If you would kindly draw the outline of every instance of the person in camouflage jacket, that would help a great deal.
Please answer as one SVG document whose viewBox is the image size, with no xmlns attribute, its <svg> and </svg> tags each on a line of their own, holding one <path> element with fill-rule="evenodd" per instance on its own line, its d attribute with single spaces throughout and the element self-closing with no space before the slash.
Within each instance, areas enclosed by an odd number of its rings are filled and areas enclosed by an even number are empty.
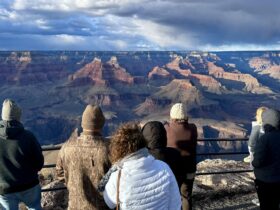
<svg viewBox="0 0 280 210">
<path fill-rule="evenodd" d="M 57 178 L 65 183 L 69 192 L 68 210 L 92 210 L 109 209 L 103 200 L 103 196 L 97 190 L 98 184 L 103 176 L 108 170 L 110 166 L 106 139 L 102 136 L 101 131 L 105 123 L 105 119 L 101 109 L 98 106 L 88 105 L 85 110 L 82 117 L 82 124 L 83 131 L 79 137 L 77 133 L 71 136 L 68 141 L 64 144 L 59 152 L 56 169 Z"/>
</svg>

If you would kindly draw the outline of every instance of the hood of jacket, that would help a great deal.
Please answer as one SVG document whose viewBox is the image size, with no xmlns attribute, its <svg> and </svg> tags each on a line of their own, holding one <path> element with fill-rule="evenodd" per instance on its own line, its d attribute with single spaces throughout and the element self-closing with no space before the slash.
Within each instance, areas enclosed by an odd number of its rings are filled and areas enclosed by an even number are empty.
<svg viewBox="0 0 280 210">
<path fill-rule="evenodd" d="M 24 128 L 23 126 L 20 122 L 16 121 L 12 120 L 14 121 L 0 121 L 0 137 L 6 139 L 12 139 L 19 135 L 23 130 L 24 132 Z"/>
<path fill-rule="evenodd" d="M 267 109 L 269 110 L 264 111 L 262 115 L 262 119 L 263 125 L 265 132 L 268 132 L 274 130 L 279 130 L 280 128 L 280 112 L 277 110 L 271 109 Z"/>
<path fill-rule="evenodd" d="M 160 122 L 156 121 L 153 121 L 146 123 L 142 129 L 142 133 L 146 141 L 148 149 L 153 149 L 166 147 L 167 145 L 167 138 L 166 131 L 163 124 Z"/>
</svg>

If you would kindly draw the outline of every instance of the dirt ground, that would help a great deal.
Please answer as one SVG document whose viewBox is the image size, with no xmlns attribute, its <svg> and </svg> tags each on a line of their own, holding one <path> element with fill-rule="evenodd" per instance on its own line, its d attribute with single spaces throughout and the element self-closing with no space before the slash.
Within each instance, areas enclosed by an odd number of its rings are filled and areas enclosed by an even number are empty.
<svg viewBox="0 0 280 210">
<path fill-rule="evenodd" d="M 255 192 L 251 192 L 251 193 L 240 194 L 232 195 L 227 195 L 223 197 L 212 198 L 208 198 L 200 199 L 194 194 L 193 204 L 193 209 L 196 210 L 246 210 L 258 210 L 259 208 L 257 205 L 253 204 L 252 200 L 256 198 L 257 198 L 257 196 Z"/>
</svg>

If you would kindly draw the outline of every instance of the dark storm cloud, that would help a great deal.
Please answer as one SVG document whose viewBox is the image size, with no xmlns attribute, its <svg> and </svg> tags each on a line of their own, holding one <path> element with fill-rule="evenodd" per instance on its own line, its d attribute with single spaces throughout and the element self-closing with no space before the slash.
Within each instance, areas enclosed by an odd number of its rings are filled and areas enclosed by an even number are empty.
<svg viewBox="0 0 280 210">
<path fill-rule="evenodd" d="M 117 1 L 113 0 L 62 0 L 0 0 L 0 49 L 13 49 L 12 45 L 27 49 L 48 49 L 54 47 L 60 47 L 64 49 L 89 49 L 110 50 L 125 49 L 129 50 L 146 49 L 206 49 L 205 46 L 210 49 L 218 49 L 222 46 L 236 46 L 236 49 L 244 48 L 248 45 L 258 48 L 271 48 L 275 49 L 279 46 L 280 36 L 280 14 L 277 10 L 280 6 L 280 1 L 276 0 L 152 0 L 121 0 Z M 23 42 L 19 41 L 25 39 L 29 41 Z"/>
<path fill-rule="evenodd" d="M 249 44 L 274 44 L 280 40 L 280 15 L 279 11 L 280 5 L 280 1 L 272 0 L 265 1 L 251 0 L 211 0 L 213 1 L 201 0 L 184 1 L 176 0 L 166 0 L 164 1 L 147 1 L 139 6 L 140 5 L 127 5 L 114 11 L 117 15 L 124 16 L 136 16 L 141 19 L 151 20 L 160 24 L 170 26 L 174 28 L 174 32 L 185 33 L 191 33 L 200 40 L 201 43 L 206 43 L 214 45 L 242 43 Z"/>
</svg>

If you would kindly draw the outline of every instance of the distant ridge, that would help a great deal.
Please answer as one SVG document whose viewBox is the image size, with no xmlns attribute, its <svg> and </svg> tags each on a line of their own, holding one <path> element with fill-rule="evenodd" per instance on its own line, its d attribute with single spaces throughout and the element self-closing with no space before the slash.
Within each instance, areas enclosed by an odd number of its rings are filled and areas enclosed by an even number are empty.
<svg viewBox="0 0 280 210">
<path fill-rule="evenodd" d="M 89 103 L 98 104 L 102 107 L 108 120 L 104 129 L 104 135 L 110 135 L 120 123 L 132 120 L 144 121 L 153 120 L 168 120 L 169 110 L 173 103 L 182 102 L 186 105 L 190 119 L 197 123 L 200 137 L 214 135 L 211 137 L 244 137 L 248 131 L 256 109 L 261 105 L 278 108 L 280 104 L 279 96 L 280 88 L 280 51 L 209 52 L 193 51 L 121 51 L 115 52 L 109 51 L 0 51 L 0 100 L 8 97 L 17 100 L 24 110 L 24 122 L 36 135 L 42 144 L 60 143 L 66 140 L 74 128 L 80 126 L 80 117 L 85 105 Z M 225 145 L 217 145 L 221 150 Z"/>
</svg>

